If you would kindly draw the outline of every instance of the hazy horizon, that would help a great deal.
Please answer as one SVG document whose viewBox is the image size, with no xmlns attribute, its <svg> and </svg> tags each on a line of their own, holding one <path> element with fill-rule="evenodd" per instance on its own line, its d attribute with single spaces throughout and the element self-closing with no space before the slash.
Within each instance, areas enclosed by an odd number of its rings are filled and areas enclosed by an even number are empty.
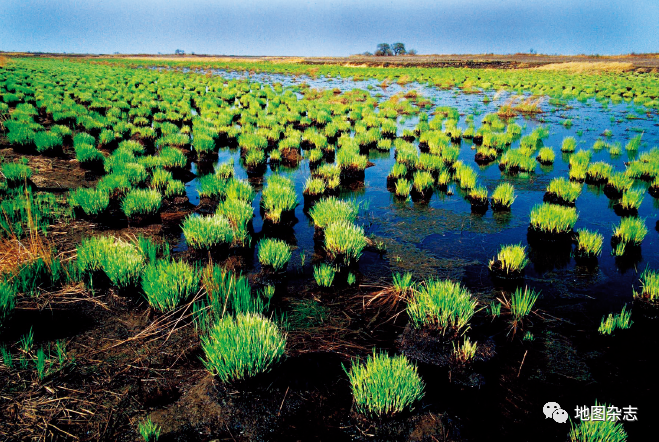
<svg viewBox="0 0 659 442">
<path fill-rule="evenodd" d="M 408 49 L 415 49 L 421 54 L 511 54 L 533 50 L 538 53 L 571 55 L 582 54 L 615 55 L 619 54 L 659 52 L 659 2 L 648 0 L 498 0 L 383 1 L 363 0 L 356 4 L 350 0 L 304 1 L 300 2 L 247 0 L 239 3 L 220 0 L 118 1 L 110 3 L 99 0 L 92 0 L 82 3 L 75 1 L 24 0 L 0 5 L 0 51 L 111 54 L 118 52 L 124 54 L 170 54 L 179 48 L 187 53 L 247 56 L 346 56 L 375 50 L 378 43 L 404 42 Z"/>
</svg>

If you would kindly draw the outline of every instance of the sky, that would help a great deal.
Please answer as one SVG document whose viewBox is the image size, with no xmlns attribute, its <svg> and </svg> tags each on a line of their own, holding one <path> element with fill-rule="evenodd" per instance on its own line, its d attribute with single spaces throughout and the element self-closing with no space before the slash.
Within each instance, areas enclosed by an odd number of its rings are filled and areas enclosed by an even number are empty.
<svg viewBox="0 0 659 442">
<path fill-rule="evenodd" d="M 200 54 L 310 56 L 346 56 L 367 51 L 374 52 L 378 43 L 401 42 L 423 54 L 459 54 L 535 52 L 550 54 L 619 54 L 635 52 L 659 52 L 659 0 L 322 0 L 316 1 L 264 0 L 165 0 L 0 0 L 0 51 L 56 52 L 108 54 L 115 53 L 172 53 L 177 49 Z"/>
</svg>

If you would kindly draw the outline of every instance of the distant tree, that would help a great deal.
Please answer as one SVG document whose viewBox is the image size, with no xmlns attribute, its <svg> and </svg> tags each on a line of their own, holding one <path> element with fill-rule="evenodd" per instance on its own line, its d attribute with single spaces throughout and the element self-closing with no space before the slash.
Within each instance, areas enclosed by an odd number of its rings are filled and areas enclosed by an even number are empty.
<svg viewBox="0 0 659 442">
<path fill-rule="evenodd" d="M 389 56 L 393 55 L 393 53 L 389 44 L 387 43 L 381 43 L 377 45 L 377 49 L 375 53 L 376 56 Z"/>
<path fill-rule="evenodd" d="M 175 51 L 175 55 L 185 55 L 185 51 L 180 49 L 176 49 Z"/>
<path fill-rule="evenodd" d="M 407 54 L 410 55 L 417 55 L 417 51 L 415 49 L 411 49 L 407 51 Z"/>
<path fill-rule="evenodd" d="M 371 52 L 367 51 L 365 52 L 361 55 L 368 56 L 372 56 L 373 54 Z"/>
<path fill-rule="evenodd" d="M 398 43 L 394 43 L 391 47 L 392 50 L 395 55 L 405 55 L 406 51 L 404 43 L 396 42 Z"/>
</svg>

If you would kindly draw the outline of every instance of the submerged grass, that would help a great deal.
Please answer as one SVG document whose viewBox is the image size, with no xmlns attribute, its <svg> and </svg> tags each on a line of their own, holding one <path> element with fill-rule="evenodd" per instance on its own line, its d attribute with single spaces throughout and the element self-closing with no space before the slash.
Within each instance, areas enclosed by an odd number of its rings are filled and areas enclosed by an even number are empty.
<svg viewBox="0 0 659 442">
<path fill-rule="evenodd" d="M 610 313 L 607 317 L 603 317 L 600 325 L 598 329 L 598 333 L 605 335 L 610 335 L 614 333 L 616 329 L 629 329 L 633 323 L 631 320 L 631 311 L 626 311 L 626 306 L 624 306 L 620 313 L 616 314 Z"/>
</svg>

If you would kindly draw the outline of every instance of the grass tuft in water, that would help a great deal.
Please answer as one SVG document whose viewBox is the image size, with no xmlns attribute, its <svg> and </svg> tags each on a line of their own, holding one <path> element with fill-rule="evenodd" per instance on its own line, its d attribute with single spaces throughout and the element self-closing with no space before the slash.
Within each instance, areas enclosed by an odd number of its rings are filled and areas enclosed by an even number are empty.
<svg viewBox="0 0 659 442">
<path fill-rule="evenodd" d="M 492 271 L 497 271 L 504 272 L 508 275 L 512 273 L 521 273 L 529 261 L 526 255 L 526 247 L 519 244 L 516 245 L 509 245 L 501 246 L 499 251 L 495 259 L 490 260 L 489 265 L 489 269 Z"/>
<path fill-rule="evenodd" d="M 285 269 L 292 255 L 289 245 L 285 241 L 277 239 L 271 239 L 269 238 L 260 240 L 258 247 L 258 257 L 259 261 L 262 266 L 272 268 L 273 271 L 278 272 Z"/>
<path fill-rule="evenodd" d="M 532 208 L 530 215 L 530 225 L 534 230 L 545 233 L 558 234 L 567 233 L 571 232 L 578 219 L 578 215 L 574 207 L 566 207 L 558 205 L 545 203 L 536 205 Z"/>
<path fill-rule="evenodd" d="M 511 206 L 516 199 L 515 192 L 513 185 L 509 183 L 502 183 L 497 186 L 492 194 L 492 207 L 494 211 L 503 210 L 510 210 Z"/>
<path fill-rule="evenodd" d="M 593 258 L 601 255 L 604 236 L 596 232 L 592 232 L 586 229 L 579 229 L 577 232 L 577 244 L 575 252 L 575 256 L 585 258 Z"/>
<path fill-rule="evenodd" d="M 634 295 L 635 298 L 643 299 L 653 303 L 659 301 L 659 273 L 653 270 L 646 268 L 644 272 L 641 274 L 640 279 L 642 286 L 641 292 L 639 293 L 635 292 Z"/>
<path fill-rule="evenodd" d="M 325 230 L 325 249 L 332 260 L 338 263 L 349 265 L 359 260 L 363 250 L 367 244 L 367 240 L 364 234 L 363 228 L 346 221 L 338 221 L 330 224 Z"/>
</svg>

